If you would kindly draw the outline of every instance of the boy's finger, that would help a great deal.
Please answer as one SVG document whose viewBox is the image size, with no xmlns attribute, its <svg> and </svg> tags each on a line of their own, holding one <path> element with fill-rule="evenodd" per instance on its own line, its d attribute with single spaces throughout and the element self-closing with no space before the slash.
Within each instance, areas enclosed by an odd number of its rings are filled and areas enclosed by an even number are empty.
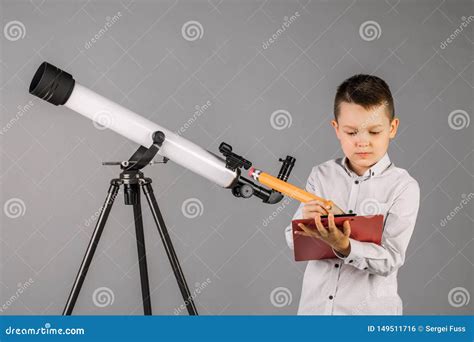
<svg viewBox="0 0 474 342">
<path fill-rule="evenodd" d="M 319 208 L 324 209 L 323 205 L 317 204 L 306 204 L 305 203 L 304 208 L 309 209 L 314 209 L 312 210 Z"/>
<path fill-rule="evenodd" d="M 348 237 L 350 236 L 351 232 L 350 222 L 347 219 L 345 222 L 344 220 L 343 227 L 343 231 L 345 236 Z"/>
<path fill-rule="evenodd" d="M 330 233 L 334 233 L 337 228 L 335 225 L 334 214 L 330 213 L 328 215 L 328 229 Z"/>
<path fill-rule="evenodd" d="M 297 231 L 294 233 L 301 236 L 312 237 L 319 237 L 315 234 L 313 235 L 308 233 L 304 231 Z"/>
<path fill-rule="evenodd" d="M 323 207 L 319 206 L 308 206 L 310 207 L 305 207 L 303 210 L 303 212 L 308 213 L 319 213 L 323 215 L 327 215 L 328 213 Z"/>
<path fill-rule="evenodd" d="M 305 203 L 305 206 L 319 206 L 324 209 L 327 210 L 331 209 L 330 208 L 330 206 L 324 205 L 326 204 L 321 201 L 317 200 L 313 200 Z"/>
<path fill-rule="evenodd" d="M 319 232 L 322 237 L 326 237 L 328 236 L 328 232 L 324 226 L 323 225 L 321 221 L 321 219 L 320 215 L 316 215 L 315 219 L 315 223 L 317 228 Z"/>
<path fill-rule="evenodd" d="M 308 228 L 303 224 L 301 223 L 299 223 L 298 226 L 299 227 L 305 232 L 306 232 Z M 297 233 L 301 233 L 301 231 L 297 231 Z"/>
<path fill-rule="evenodd" d="M 311 232 L 311 229 L 310 229 L 305 225 L 301 223 L 297 225 L 303 230 L 303 231 L 307 233 Z"/>
<path fill-rule="evenodd" d="M 329 212 L 325 209 L 322 207 L 318 207 L 316 211 L 317 212 L 323 215 L 328 215 Z"/>
<path fill-rule="evenodd" d="M 315 211 L 317 207 L 316 205 L 306 205 L 303 207 L 303 211 L 308 212 Z"/>
<path fill-rule="evenodd" d="M 322 213 L 324 215 L 328 215 L 329 211 L 323 206 L 325 205 L 318 205 L 317 207 L 317 211 Z"/>
<path fill-rule="evenodd" d="M 300 223 L 300 224 L 297 225 L 304 231 L 302 232 L 300 231 L 299 233 L 304 233 L 305 236 L 313 236 L 314 232 L 305 225 Z"/>
</svg>

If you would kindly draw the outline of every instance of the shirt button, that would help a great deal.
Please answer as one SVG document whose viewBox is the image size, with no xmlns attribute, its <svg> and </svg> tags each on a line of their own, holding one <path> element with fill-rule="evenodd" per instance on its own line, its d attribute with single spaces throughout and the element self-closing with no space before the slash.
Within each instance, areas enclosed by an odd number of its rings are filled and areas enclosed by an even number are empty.
<svg viewBox="0 0 474 342">
<path fill-rule="evenodd" d="M 331 294 L 329 297 L 330 301 L 331 300 L 334 298 Z"/>
<path fill-rule="evenodd" d="M 349 263 L 352 263 L 353 261 L 354 260 L 349 260 Z"/>
<path fill-rule="evenodd" d="M 339 264 L 335 264 L 335 268 L 339 268 Z"/>
<path fill-rule="evenodd" d="M 368 268 L 369 267 L 365 267 L 364 270 L 367 270 Z"/>
<path fill-rule="evenodd" d="M 359 184 L 359 181 L 357 180 L 356 179 L 355 184 Z"/>
</svg>

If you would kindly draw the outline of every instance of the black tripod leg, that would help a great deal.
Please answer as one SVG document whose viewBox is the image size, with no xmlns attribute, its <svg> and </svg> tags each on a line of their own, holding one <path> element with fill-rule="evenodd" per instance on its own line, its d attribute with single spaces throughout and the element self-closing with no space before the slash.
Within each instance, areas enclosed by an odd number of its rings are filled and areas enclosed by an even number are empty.
<svg viewBox="0 0 474 342">
<path fill-rule="evenodd" d="M 151 184 L 145 182 L 142 186 L 151 210 L 156 224 L 165 249 L 175 276 L 183 298 L 185 302 L 189 315 L 199 315 L 190 292 L 180 265 L 170 237 L 167 230 L 164 220 L 158 206 Z"/>
<path fill-rule="evenodd" d="M 146 255 L 145 242 L 143 224 L 141 206 L 140 194 L 140 190 L 139 186 L 134 184 L 130 186 L 134 188 L 133 191 L 136 191 L 136 202 L 133 207 L 136 235 L 138 255 L 140 275 L 141 288 L 143 304 L 144 314 L 147 315 L 152 315 L 152 310 L 150 296 L 149 280 L 148 275 Z"/>
<path fill-rule="evenodd" d="M 101 209 L 99 217 L 82 262 L 70 293 L 65 307 L 63 311 L 63 315 L 71 315 L 85 279 L 94 254 L 97 247 L 108 217 L 116 196 L 120 186 L 112 183 L 109 188 L 105 203 Z"/>
</svg>

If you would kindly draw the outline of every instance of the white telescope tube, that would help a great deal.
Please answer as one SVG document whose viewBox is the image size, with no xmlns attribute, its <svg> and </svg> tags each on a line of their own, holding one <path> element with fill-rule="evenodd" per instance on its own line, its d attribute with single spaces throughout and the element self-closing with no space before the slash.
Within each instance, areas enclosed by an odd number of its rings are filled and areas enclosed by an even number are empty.
<svg viewBox="0 0 474 342">
<path fill-rule="evenodd" d="M 38 69 L 30 85 L 30 93 L 56 105 L 62 104 L 82 115 L 145 147 L 150 147 L 153 143 L 152 134 L 157 131 L 162 131 L 165 135 L 165 139 L 158 153 L 163 156 L 223 187 L 229 187 L 238 176 L 237 172 L 226 168 L 225 160 L 217 156 L 184 138 L 116 103 L 75 82 L 71 75 L 45 62 Z"/>
<path fill-rule="evenodd" d="M 64 105 L 96 122 L 103 124 L 110 129 L 145 147 L 151 146 L 153 142 L 152 137 L 153 133 L 157 131 L 162 131 L 165 135 L 165 139 L 158 153 L 163 156 L 192 171 L 214 182 L 223 187 L 228 187 L 237 176 L 236 172 L 226 168 L 224 160 L 210 153 L 199 146 L 180 136 L 104 97 L 81 85 L 76 83 L 70 97 Z"/>
</svg>

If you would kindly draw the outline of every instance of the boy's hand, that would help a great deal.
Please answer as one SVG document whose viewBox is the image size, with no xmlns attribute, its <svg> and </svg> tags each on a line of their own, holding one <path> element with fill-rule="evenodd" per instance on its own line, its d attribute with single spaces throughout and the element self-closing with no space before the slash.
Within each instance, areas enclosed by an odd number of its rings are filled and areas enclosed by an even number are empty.
<svg viewBox="0 0 474 342">
<path fill-rule="evenodd" d="M 317 214 L 323 215 L 327 215 L 330 213 L 336 214 L 334 215 L 344 214 L 344 213 L 337 205 L 333 204 L 332 208 L 325 206 L 323 202 L 317 200 L 313 200 L 306 203 L 302 209 L 302 213 L 303 219 L 311 219 L 315 218 Z"/>
<path fill-rule="evenodd" d="M 328 228 L 324 227 L 321 221 L 321 216 L 318 212 L 315 217 L 315 222 L 317 229 L 315 230 L 309 228 L 303 224 L 297 225 L 304 231 L 296 231 L 295 234 L 305 236 L 318 238 L 322 240 L 332 247 L 332 248 L 340 253 L 345 256 L 349 255 L 350 251 L 350 245 L 349 238 L 351 231 L 350 224 L 348 220 L 344 221 L 343 226 L 343 233 L 336 227 L 334 220 L 334 214 L 330 213 L 328 216 Z"/>
<path fill-rule="evenodd" d="M 302 213 L 303 219 L 313 219 L 315 218 L 317 214 L 323 215 L 327 215 L 328 213 L 329 207 L 325 207 L 324 203 L 320 201 L 316 200 L 315 200 L 305 203 L 302 209 Z"/>
</svg>

